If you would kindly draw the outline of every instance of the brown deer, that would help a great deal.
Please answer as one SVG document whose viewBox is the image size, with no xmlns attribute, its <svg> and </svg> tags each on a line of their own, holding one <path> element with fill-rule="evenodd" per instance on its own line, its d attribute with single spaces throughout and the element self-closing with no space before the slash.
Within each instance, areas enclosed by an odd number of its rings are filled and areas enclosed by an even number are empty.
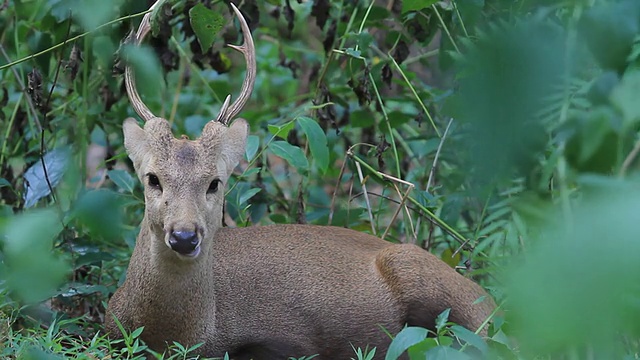
<svg viewBox="0 0 640 360">
<path fill-rule="evenodd" d="M 198 140 L 176 139 L 167 120 L 155 117 L 139 97 L 130 67 L 125 72 L 126 86 L 133 108 L 146 123 L 142 129 L 131 117 L 123 123 L 124 145 L 139 178 L 143 182 L 146 208 L 125 281 L 109 301 L 105 327 L 112 336 L 121 335 L 113 316 L 129 331 L 145 326 L 141 337 L 153 350 L 162 351 L 175 340 L 186 346 L 204 343 L 197 351 L 205 356 L 224 356 L 226 351 L 234 359 L 282 359 L 317 354 L 317 359 L 347 359 L 354 355 L 352 347 L 377 347 L 377 359 L 384 355 L 391 341 L 385 331 L 396 335 L 406 324 L 433 329 L 435 317 L 447 308 L 451 308 L 450 320 L 476 331 L 490 315 L 496 305 L 480 286 L 461 275 L 435 256 L 414 245 L 389 243 L 374 236 L 339 227 L 304 225 L 280 225 L 233 228 L 222 228 L 224 188 L 230 175 L 243 156 L 249 127 L 244 119 L 235 119 L 249 98 L 254 85 L 256 69 L 255 49 L 248 25 L 239 10 L 232 4 L 232 8 L 239 20 L 244 37 L 244 45 L 232 47 L 245 55 L 247 71 L 239 98 L 231 104 L 227 97 L 217 118 L 207 123 Z M 150 29 L 148 13 L 135 34 L 134 43 L 139 44 Z"/>
</svg>

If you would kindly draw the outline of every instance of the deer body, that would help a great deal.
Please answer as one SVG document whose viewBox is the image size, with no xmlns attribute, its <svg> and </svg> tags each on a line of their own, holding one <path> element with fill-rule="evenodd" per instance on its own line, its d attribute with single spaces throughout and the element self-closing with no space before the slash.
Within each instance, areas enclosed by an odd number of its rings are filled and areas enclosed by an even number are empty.
<svg viewBox="0 0 640 360">
<path fill-rule="evenodd" d="M 132 258 L 126 282 L 111 299 L 110 309 L 129 330 L 144 326 L 143 339 L 153 348 L 159 351 L 176 340 L 184 345 L 204 344 L 200 351 L 207 356 L 223 356 L 227 351 L 235 358 L 282 359 L 320 353 L 321 359 L 346 359 L 354 355 L 350 345 L 378 347 L 377 354 L 384 354 L 390 340 L 382 328 L 394 335 L 407 324 L 433 328 L 435 317 L 447 308 L 452 308 L 451 320 L 474 330 L 489 316 L 493 305 L 489 300 L 472 305 L 480 297 L 486 295 L 480 287 L 457 273 L 438 258 L 416 246 L 392 244 L 375 237 L 344 228 L 306 225 L 279 225 L 233 229 L 220 228 L 195 262 L 187 263 L 175 256 L 169 248 L 152 256 L 153 241 L 163 242 L 142 231 Z"/>
<path fill-rule="evenodd" d="M 245 38 L 245 45 L 233 47 L 245 54 L 248 70 L 239 99 L 230 104 L 228 96 L 217 118 L 207 123 L 198 140 L 175 139 L 168 121 L 154 116 L 138 96 L 130 68 L 125 71 L 125 83 L 134 109 L 146 121 L 143 129 L 132 119 L 126 120 L 123 126 L 125 148 L 144 187 L 145 212 L 125 282 L 110 299 L 104 327 L 111 336 L 121 335 L 113 316 L 130 332 L 144 325 L 142 339 L 153 349 L 160 352 L 175 341 L 187 346 L 203 343 L 198 352 L 207 356 L 222 356 L 228 351 L 234 359 L 281 359 L 319 354 L 319 359 L 347 359 L 354 355 L 351 347 L 377 347 L 378 359 L 391 342 L 385 331 L 395 335 L 405 324 L 434 328 L 435 317 L 447 308 L 451 308 L 450 320 L 473 330 L 478 329 L 496 305 L 479 286 L 456 272 L 435 256 L 416 246 L 392 244 L 373 236 L 344 228 L 303 225 L 280 225 L 231 229 L 222 227 L 224 188 L 231 172 L 243 157 L 249 125 L 240 118 L 229 124 L 249 97 L 255 77 L 255 51 L 248 27 L 240 12 L 231 5 L 239 19 Z M 138 44 L 149 30 L 149 12 L 133 40 Z M 475 303 L 483 295 L 486 300 Z"/>
</svg>

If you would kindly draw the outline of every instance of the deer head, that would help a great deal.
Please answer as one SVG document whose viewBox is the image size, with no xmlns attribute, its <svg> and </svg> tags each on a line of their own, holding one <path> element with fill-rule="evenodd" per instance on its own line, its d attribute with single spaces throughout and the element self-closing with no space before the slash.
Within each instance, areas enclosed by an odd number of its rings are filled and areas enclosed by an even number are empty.
<svg viewBox="0 0 640 360">
<path fill-rule="evenodd" d="M 143 129 L 132 117 L 124 121 L 123 127 L 125 148 L 134 166 L 137 176 L 144 185 L 145 203 L 145 221 L 156 243 L 151 246 L 162 253 L 175 253 L 179 259 L 196 259 L 205 247 L 206 240 L 211 238 L 221 225 L 225 184 L 234 168 L 242 158 L 245 148 L 248 126 L 245 120 L 237 119 L 230 125 L 250 97 L 255 82 L 256 64 L 254 43 L 246 21 L 235 5 L 230 4 L 239 20 L 244 39 L 243 46 L 228 45 L 244 54 L 247 70 L 239 98 L 229 105 L 231 96 L 227 96 L 217 117 L 206 124 L 199 138 L 194 141 L 174 138 L 169 121 L 153 114 L 140 98 L 135 84 L 133 70 L 128 65 L 125 71 L 125 83 L 129 98 L 135 111 L 145 122 Z M 138 30 L 133 36 L 134 45 L 139 45 L 150 29 L 150 12 L 143 19 Z"/>
</svg>

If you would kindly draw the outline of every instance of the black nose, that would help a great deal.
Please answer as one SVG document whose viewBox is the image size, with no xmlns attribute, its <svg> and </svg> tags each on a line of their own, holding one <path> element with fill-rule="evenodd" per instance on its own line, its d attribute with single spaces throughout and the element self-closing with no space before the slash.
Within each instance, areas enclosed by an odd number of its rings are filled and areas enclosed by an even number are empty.
<svg viewBox="0 0 640 360">
<path fill-rule="evenodd" d="M 181 254 L 186 255 L 193 253 L 195 251 L 198 244 L 199 243 L 197 235 L 195 232 L 187 231 L 173 231 L 169 239 L 169 243 L 172 249 L 173 250 Z"/>
</svg>

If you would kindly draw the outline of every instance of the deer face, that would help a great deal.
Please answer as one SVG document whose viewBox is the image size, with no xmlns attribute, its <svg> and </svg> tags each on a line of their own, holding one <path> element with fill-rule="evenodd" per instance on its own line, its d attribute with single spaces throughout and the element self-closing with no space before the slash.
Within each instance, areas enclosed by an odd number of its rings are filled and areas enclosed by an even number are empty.
<svg viewBox="0 0 640 360">
<path fill-rule="evenodd" d="M 174 138 L 169 124 L 165 119 L 155 118 L 146 122 L 143 130 L 132 118 L 124 122 L 125 147 L 140 180 L 144 184 L 145 202 L 145 215 L 149 225 L 154 233 L 160 234 L 166 245 L 180 256 L 194 258 L 199 255 L 203 239 L 210 239 L 221 224 L 225 185 L 231 173 L 243 156 L 248 128 L 246 122 L 240 118 L 229 127 L 219 122 L 210 121 L 205 127 L 200 138 L 194 141 Z"/>
<path fill-rule="evenodd" d="M 133 118 L 127 119 L 123 126 L 126 150 L 145 189 L 145 217 L 150 228 L 172 250 L 182 258 L 195 258 L 200 254 L 203 241 L 210 240 L 222 223 L 224 190 L 227 181 L 233 169 L 241 159 L 244 152 L 248 130 L 247 122 L 239 118 L 229 127 L 230 120 L 236 117 L 250 96 L 255 82 L 256 65 L 254 44 L 247 23 L 235 5 L 230 4 L 238 18 L 246 42 L 241 46 L 230 46 L 244 54 L 248 70 L 238 99 L 230 104 L 230 95 L 226 98 L 216 119 L 208 122 L 197 140 L 178 139 L 173 136 L 170 124 L 164 119 L 156 117 L 141 100 L 133 80 L 133 70 L 128 66 L 125 71 L 125 83 L 132 106 L 145 123 L 144 129 L 140 127 Z M 150 12 L 143 19 L 137 32 L 133 36 L 133 43 L 138 46 L 150 29 Z"/>
</svg>

